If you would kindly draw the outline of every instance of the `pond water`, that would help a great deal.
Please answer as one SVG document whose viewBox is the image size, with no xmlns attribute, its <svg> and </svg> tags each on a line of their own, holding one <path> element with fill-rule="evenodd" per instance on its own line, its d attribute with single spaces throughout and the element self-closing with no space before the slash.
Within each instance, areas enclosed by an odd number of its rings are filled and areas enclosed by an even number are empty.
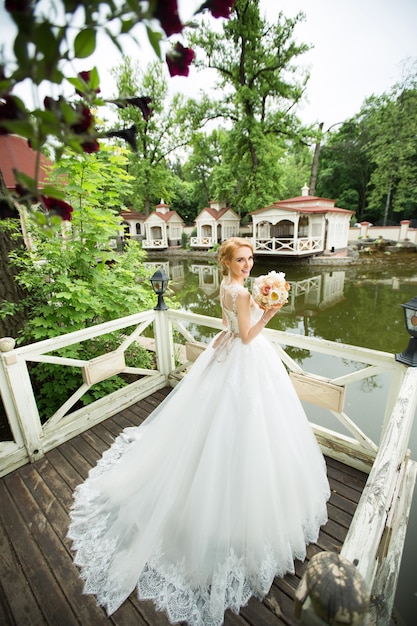
<svg viewBox="0 0 417 626">
<path fill-rule="evenodd" d="M 282 331 L 365 347 L 392 353 L 402 352 L 407 346 L 409 337 L 405 329 L 402 305 L 417 295 L 417 255 L 405 255 L 392 261 L 352 266 L 314 266 L 291 262 L 257 261 L 252 272 L 252 278 L 272 270 L 284 271 L 291 286 L 290 301 L 268 326 Z M 216 262 L 197 258 L 170 257 L 151 258 L 148 267 L 150 276 L 157 267 L 162 266 L 170 277 L 169 290 L 180 309 L 209 316 L 220 317 L 219 287 L 221 278 Z M 395 604 L 396 620 L 399 625 L 414 626 L 417 612 L 417 488 L 415 491 L 399 579 Z M 375 377 L 371 385 L 360 385 L 347 400 L 349 412 L 370 437 L 378 438 L 378 426 L 375 430 L 369 420 L 362 424 L 359 418 L 383 410 L 385 399 L 383 377 Z M 207 340 L 217 331 L 193 326 L 192 331 L 196 339 Z M 415 420 L 410 442 L 411 456 L 417 462 L 417 425 Z M 308 354 L 297 354 L 297 359 L 307 370 L 319 373 L 310 366 Z M 320 422 L 320 416 L 309 411 L 309 417 Z M 330 365 L 322 362 L 323 371 Z"/>
</svg>

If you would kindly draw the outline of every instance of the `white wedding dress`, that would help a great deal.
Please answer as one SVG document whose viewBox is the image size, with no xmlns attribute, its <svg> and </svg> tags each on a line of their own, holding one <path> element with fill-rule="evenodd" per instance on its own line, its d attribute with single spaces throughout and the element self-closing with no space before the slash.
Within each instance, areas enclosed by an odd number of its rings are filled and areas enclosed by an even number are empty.
<svg viewBox="0 0 417 626">
<path fill-rule="evenodd" d="M 68 535 L 73 541 L 75 559 L 85 583 L 84 593 L 93 593 L 109 614 L 115 611 L 137 586 L 140 599 L 152 599 L 158 609 L 166 611 L 171 623 L 184 622 L 193 626 L 221 626 L 227 607 L 237 612 L 253 595 L 260 599 L 268 592 L 274 578 L 294 571 L 294 559 L 305 559 L 307 543 L 316 541 L 320 526 L 327 521 L 326 503 L 330 495 L 324 460 L 290 379 L 273 346 L 260 334 L 246 346 L 239 338 L 235 302 L 240 285 L 222 282 L 221 297 L 228 328 L 214 339 L 181 382 L 141 426 L 124 430 L 75 492 Z M 252 301 L 252 317 L 255 322 L 263 312 Z"/>
</svg>

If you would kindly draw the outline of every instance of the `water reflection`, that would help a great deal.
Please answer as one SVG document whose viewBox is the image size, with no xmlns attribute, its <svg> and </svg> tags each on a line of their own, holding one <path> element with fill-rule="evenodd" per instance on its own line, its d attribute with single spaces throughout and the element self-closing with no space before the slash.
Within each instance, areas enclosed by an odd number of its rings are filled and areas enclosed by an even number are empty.
<svg viewBox="0 0 417 626">
<path fill-rule="evenodd" d="M 219 291 L 221 279 L 221 274 L 219 268 L 213 265 L 206 265 L 193 263 L 190 267 L 191 273 L 198 275 L 198 287 L 206 296 L 219 296 Z"/>
<path fill-rule="evenodd" d="M 305 266 L 289 266 L 284 269 L 291 286 L 289 302 L 270 324 L 272 328 L 380 350 L 393 353 L 403 351 L 409 339 L 405 330 L 401 305 L 416 295 L 417 287 L 417 270 L 413 267 L 404 268 L 393 265 L 389 267 L 367 269 L 365 273 L 363 268 L 330 269 Z M 182 309 L 205 315 L 220 317 L 219 288 L 222 276 L 216 263 L 194 259 L 165 259 L 161 258 L 146 264 L 150 276 L 156 269 L 163 269 L 170 277 L 169 289 Z M 270 263 L 257 262 L 247 286 L 251 289 L 254 278 L 273 269 Z"/>
</svg>

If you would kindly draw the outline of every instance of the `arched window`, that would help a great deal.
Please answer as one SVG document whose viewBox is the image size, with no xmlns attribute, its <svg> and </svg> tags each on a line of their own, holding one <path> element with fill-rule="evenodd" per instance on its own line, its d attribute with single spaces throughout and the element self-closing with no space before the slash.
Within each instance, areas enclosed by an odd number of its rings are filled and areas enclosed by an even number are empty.
<svg viewBox="0 0 417 626">
<path fill-rule="evenodd" d="M 294 225 L 292 221 L 283 219 L 285 220 L 282 220 L 272 227 L 272 236 L 280 239 L 283 238 L 293 238 L 294 234 Z"/>
<path fill-rule="evenodd" d="M 298 225 L 298 234 L 301 238 L 302 237 L 308 236 L 309 218 L 305 215 L 302 215 L 300 218 Z"/>
</svg>

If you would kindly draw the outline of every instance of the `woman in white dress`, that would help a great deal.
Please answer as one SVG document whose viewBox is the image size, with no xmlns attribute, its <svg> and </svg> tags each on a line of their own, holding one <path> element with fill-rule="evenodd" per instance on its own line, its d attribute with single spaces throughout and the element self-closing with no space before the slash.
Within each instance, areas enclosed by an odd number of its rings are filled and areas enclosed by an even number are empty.
<svg viewBox="0 0 417 626">
<path fill-rule="evenodd" d="M 171 623 L 184 622 L 193 626 L 221 626 L 227 608 L 237 613 L 253 594 L 261 600 L 268 592 L 274 578 L 294 571 L 294 559 L 305 559 L 306 544 L 317 539 L 320 527 L 327 519 L 326 503 L 330 494 L 324 460 L 290 379 L 274 348 L 260 333 L 280 307 L 264 311 L 258 307 L 244 285 L 253 265 L 253 249 L 248 239 L 230 238 L 219 249 L 219 260 L 224 276 L 220 292 L 225 329 L 210 344 L 181 382 L 141 426 L 124 430 L 75 492 L 68 535 L 73 541 L 75 559 L 85 583 L 84 593 L 93 593 L 109 614 L 115 611 L 136 587 L 140 599 L 152 599 L 158 609 L 165 610 Z"/>
</svg>

